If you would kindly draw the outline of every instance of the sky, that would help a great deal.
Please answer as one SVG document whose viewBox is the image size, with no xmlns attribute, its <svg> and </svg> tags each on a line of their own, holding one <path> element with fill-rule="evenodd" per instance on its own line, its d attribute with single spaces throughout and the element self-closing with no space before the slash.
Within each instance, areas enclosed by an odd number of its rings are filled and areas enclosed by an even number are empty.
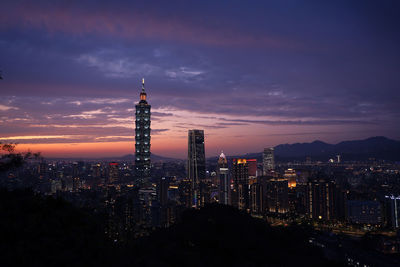
<svg viewBox="0 0 400 267">
<path fill-rule="evenodd" d="M 400 15 L 400 3 L 396 1 L 217 1 L 213 0 L 191 1 L 2 1 L 0 11 L 0 68 L 3 78 L 0 82 L 0 142 L 17 142 L 19 151 L 40 151 L 44 157 L 87 157 L 120 156 L 134 153 L 134 106 L 138 101 L 141 88 L 141 79 L 144 78 L 149 103 L 152 107 L 151 153 L 170 157 L 185 158 L 187 153 L 187 133 L 189 129 L 205 129 L 206 156 L 216 156 L 223 150 L 226 155 L 234 155 L 261 151 L 266 147 L 287 143 L 308 142 L 320 140 L 330 143 L 379 136 L 400 140 Z"/>
</svg>

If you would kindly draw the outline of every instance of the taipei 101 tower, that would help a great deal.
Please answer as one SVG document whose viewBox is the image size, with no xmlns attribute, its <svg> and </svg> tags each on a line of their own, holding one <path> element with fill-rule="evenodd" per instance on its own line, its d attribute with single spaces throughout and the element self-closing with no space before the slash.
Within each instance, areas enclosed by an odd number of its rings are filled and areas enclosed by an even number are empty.
<svg viewBox="0 0 400 267">
<path fill-rule="evenodd" d="M 143 185 L 148 184 L 150 177 L 150 168 L 151 164 L 150 157 L 150 146 L 151 148 L 150 139 L 151 139 L 150 134 L 151 130 L 150 126 L 151 122 L 150 118 L 151 116 L 151 105 L 148 104 L 147 99 L 147 95 L 145 91 L 144 80 L 143 78 L 142 83 L 142 89 L 140 95 L 140 100 L 138 104 L 136 104 L 136 110 L 135 133 L 135 169 L 136 183 Z"/>
</svg>

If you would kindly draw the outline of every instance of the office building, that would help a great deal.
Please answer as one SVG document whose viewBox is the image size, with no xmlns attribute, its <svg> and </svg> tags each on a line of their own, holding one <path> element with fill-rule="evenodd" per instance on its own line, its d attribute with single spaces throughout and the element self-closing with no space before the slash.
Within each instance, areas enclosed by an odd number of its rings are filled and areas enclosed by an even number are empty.
<svg viewBox="0 0 400 267">
<path fill-rule="evenodd" d="M 200 183 L 204 181 L 206 177 L 205 162 L 205 154 L 204 135 L 204 131 L 202 130 L 193 129 L 188 131 L 188 151 L 187 172 L 187 176 L 191 183 L 192 206 L 197 207 L 202 205 L 201 201 L 200 190 Z"/>
<path fill-rule="evenodd" d="M 257 175 L 257 160 L 255 159 L 247 159 L 248 169 L 249 178 L 250 177 L 256 177 Z"/>
<path fill-rule="evenodd" d="M 232 176 L 234 184 L 234 188 L 232 194 L 232 205 L 236 207 L 241 210 L 247 210 L 249 207 L 249 180 L 247 160 L 245 159 L 233 159 L 232 172 Z"/>
<path fill-rule="evenodd" d="M 272 213 L 284 214 L 289 212 L 288 186 L 288 181 L 289 180 L 285 179 L 274 178 L 267 181 L 267 190 L 266 194 L 267 200 L 268 211 Z"/>
<path fill-rule="evenodd" d="M 219 177 L 219 203 L 227 205 L 231 204 L 230 203 L 230 183 L 229 174 L 228 163 L 225 154 L 222 152 L 219 157 L 218 161 L 217 174 Z"/>
<path fill-rule="evenodd" d="M 335 219 L 335 212 L 336 208 L 335 205 L 335 182 L 329 182 L 321 179 L 319 180 L 314 180 L 307 183 L 307 213 L 310 219 L 321 220 L 330 220 Z"/>
<path fill-rule="evenodd" d="M 263 154 L 263 174 L 264 176 L 268 175 L 269 172 L 275 169 L 274 154 L 274 148 L 265 148 Z"/>
<path fill-rule="evenodd" d="M 284 178 L 288 180 L 288 184 L 289 188 L 295 188 L 296 186 L 296 177 L 297 179 L 296 171 L 293 169 L 290 168 L 286 170 L 285 169 Z"/>
<path fill-rule="evenodd" d="M 144 80 L 143 78 L 142 85 L 142 90 L 140 94 L 140 102 L 136 105 L 135 138 L 135 159 L 136 182 L 139 184 L 146 184 L 149 182 L 150 176 L 151 161 L 150 160 L 150 146 L 151 148 L 150 139 L 151 139 L 150 134 L 151 130 L 150 126 L 151 122 L 151 105 L 148 104 L 147 99 L 147 95 L 145 91 Z"/>
<path fill-rule="evenodd" d="M 109 168 L 108 183 L 114 183 L 118 181 L 119 175 L 119 168 L 118 163 L 114 162 L 110 162 L 112 163 L 109 163 Z"/>
<path fill-rule="evenodd" d="M 359 224 L 368 224 L 377 225 L 381 223 L 382 219 L 381 204 L 377 201 L 366 201 L 352 200 L 348 200 L 347 203 L 347 218 L 350 223 Z"/>
<path fill-rule="evenodd" d="M 264 213 L 265 210 L 264 203 L 265 196 L 264 191 L 264 187 L 262 183 L 258 182 L 257 182 L 250 185 L 250 210 L 252 214 L 256 214 L 260 215 Z"/>
<path fill-rule="evenodd" d="M 400 196 L 388 195 L 386 196 L 385 197 L 385 212 L 386 222 L 387 226 L 394 229 L 398 229 L 400 226 Z"/>
</svg>

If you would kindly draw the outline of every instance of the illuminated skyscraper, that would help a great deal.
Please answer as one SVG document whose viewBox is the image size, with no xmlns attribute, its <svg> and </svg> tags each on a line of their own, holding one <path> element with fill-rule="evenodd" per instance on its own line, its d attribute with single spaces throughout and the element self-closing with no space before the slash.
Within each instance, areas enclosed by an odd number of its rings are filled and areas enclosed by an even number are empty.
<svg viewBox="0 0 400 267">
<path fill-rule="evenodd" d="M 204 130 L 188 130 L 188 155 L 187 170 L 188 178 L 191 183 L 192 205 L 197 207 L 203 204 L 200 203 L 200 183 L 206 178 L 205 165 L 205 161 Z"/>
<path fill-rule="evenodd" d="M 288 212 L 289 210 L 288 191 L 288 180 L 286 179 L 270 179 L 267 183 L 267 195 L 268 211 L 272 213 L 278 213 L 283 214 Z"/>
<path fill-rule="evenodd" d="M 263 175 L 265 176 L 267 175 L 269 171 L 274 170 L 275 166 L 274 159 L 274 148 L 266 148 L 264 149 L 263 158 Z"/>
<path fill-rule="evenodd" d="M 140 184 L 144 184 L 148 183 L 150 176 L 150 168 L 151 164 L 150 159 L 150 133 L 151 129 L 150 126 L 151 122 L 150 117 L 151 111 L 151 107 L 146 100 L 147 96 L 144 85 L 144 78 L 142 84 L 142 90 L 140 94 L 140 100 L 136 107 L 136 112 L 135 143 L 135 151 L 136 161 L 135 159 L 136 181 Z"/>
<path fill-rule="evenodd" d="M 219 176 L 219 203 L 227 205 L 230 204 L 230 180 L 228 174 L 229 172 L 227 160 L 225 154 L 222 152 L 219 157 L 218 163 L 218 167 L 217 172 Z"/>
<path fill-rule="evenodd" d="M 308 214 L 310 219 L 331 220 L 335 218 L 335 186 L 334 182 L 329 182 L 322 180 L 315 180 L 308 182 L 307 186 L 308 186 L 307 200 L 308 204 Z"/>
<path fill-rule="evenodd" d="M 389 196 L 385 196 L 385 213 L 387 226 L 392 227 L 390 228 L 396 229 L 400 228 L 400 196 L 388 195 Z"/>
<path fill-rule="evenodd" d="M 236 207 L 241 210 L 247 210 L 249 207 L 249 184 L 248 165 L 246 159 L 233 159 L 233 165 L 232 174 L 234 182 L 234 188 L 232 194 L 232 205 Z"/>
</svg>

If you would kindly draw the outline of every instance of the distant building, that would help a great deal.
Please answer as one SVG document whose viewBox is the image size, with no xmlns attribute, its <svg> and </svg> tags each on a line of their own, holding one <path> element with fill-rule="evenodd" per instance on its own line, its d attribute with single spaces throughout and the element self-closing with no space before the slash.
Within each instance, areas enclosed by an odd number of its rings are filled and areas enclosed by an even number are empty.
<svg viewBox="0 0 400 267">
<path fill-rule="evenodd" d="M 140 184 L 146 184 L 149 182 L 150 176 L 151 161 L 150 160 L 150 146 L 151 148 L 150 139 L 151 139 L 150 134 L 151 130 L 150 126 L 151 122 L 151 105 L 148 104 L 147 100 L 147 95 L 145 91 L 144 82 L 143 78 L 142 86 L 142 90 L 140 94 L 140 102 L 136 105 L 135 138 L 135 159 L 136 182 Z"/>
<path fill-rule="evenodd" d="M 286 179 L 288 179 L 288 184 L 289 188 L 295 188 L 296 186 L 296 177 L 297 179 L 296 171 L 294 169 L 288 168 L 290 169 L 285 170 L 284 177 Z"/>
<path fill-rule="evenodd" d="M 118 163 L 114 162 L 110 162 L 112 163 L 109 163 L 109 170 L 108 183 L 114 183 L 118 181 L 119 175 L 119 168 Z"/>
<path fill-rule="evenodd" d="M 288 180 L 286 179 L 275 179 L 275 178 L 267 181 L 267 199 L 268 211 L 272 213 L 276 213 L 283 214 L 289 212 L 288 186 Z"/>
<path fill-rule="evenodd" d="M 256 177 L 257 175 L 257 160 L 255 159 L 247 159 L 248 169 L 249 178 L 250 177 Z"/>
<path fill-rule="evenodd" d="M 168 192 L 170 181 L 169 177 L 162 177 L 157 185 L 157 192 L 158 200 L 161 206 L 162 207 L 166 207 L 168 203 Z"/>
<path fill-rule="evenodd" d="M 400 196 L 388 195 L 390 196 L 385 196 L 385 212 L 386 222 L 387 226 L 396 229 L 400 228 Z"/>
<path fill-rule="evenodd" d="M 336 209 L 335 200 L 335 191 L 336 187 L 334 182 L 328 182 L 324 180 L 315 180 L 307 183 L 307 212 L 310 219 L 329 220 L 335 219 L 335 213 Z"/>
<path fill-rule="evenodd" d="M 246 159 L 233 159 L 232 173 L 232 177 L 234 182 L 234 188 L 232 194 L 232 205 L 236 207 L 241 210 L 247 210 L 249 207 L 249 184 L 248 165 Z"/>
<path fill-rule="evenodd" d="M 231 204 L 230 203 L 230 183 L 229 174 L 228 163 L 225 154 L 222 152 L 219 157 L 218 162 L 217 175 L 218 173 L 219 179 L 219 203 L 227 205 Z"/>
<path fill-rule="evenodd" d="M 182 206 L 186 208 L 191 208 L 192 206 L 193 199 L 192 196 L 192 183 L 189 179 L 185 179 L 181 181 L 180 182 L 178 187 L 179 195 L 179 201 Z"/>
<path fill-rule="evenodd" d="M 368 224 L 377 225 L 382 222 L 382 215 L 381 206 L 378 201 L 366 201 L 352 200 L 348 200 L 347 203 L 348 216 L 347 218 L 350 223 L 359 224 Z"/>
<path fill-rule="evenodd" d="M 262 183 L 256 182 L 257 183 L 253 183 L 250 187 L 250 210 L 252 214 L 263 214 L 265 210 L 264 203 L 265 194 L 264 193 L 264 187 Z"/>
<path fill-rule="evenodd" d="M 204 131 L 195 129 L 188 131 L 188 151 L 187 174 L 188 178 L 191 182 L 192 198 L 192 205 L 196 207 L 201 206 L 200 199 L 200 182 L 204 181 L 206 177 L 205 162 L 205 154 L 204 135 Z"/>
<path fill-rule="evenodd" d="M 275 169 L 274 154 L 274 148 L 265 148 L 263 154 L 263 175 L 266 176 L 270 171 Z"/>
<path fill-rule="evenodd" d="M 170 210 L 168 206 L 168 191 L 170 183 L 170 178 L 168 177 L 162 177 L 159 181 L 157 185 L 157 192 L 159 207 L 159 222 L 161 226 L 168 226 L 169 220 Z M 155 208 L 154 211 L 152 212 L 155 212 Z"/>
</svg>

